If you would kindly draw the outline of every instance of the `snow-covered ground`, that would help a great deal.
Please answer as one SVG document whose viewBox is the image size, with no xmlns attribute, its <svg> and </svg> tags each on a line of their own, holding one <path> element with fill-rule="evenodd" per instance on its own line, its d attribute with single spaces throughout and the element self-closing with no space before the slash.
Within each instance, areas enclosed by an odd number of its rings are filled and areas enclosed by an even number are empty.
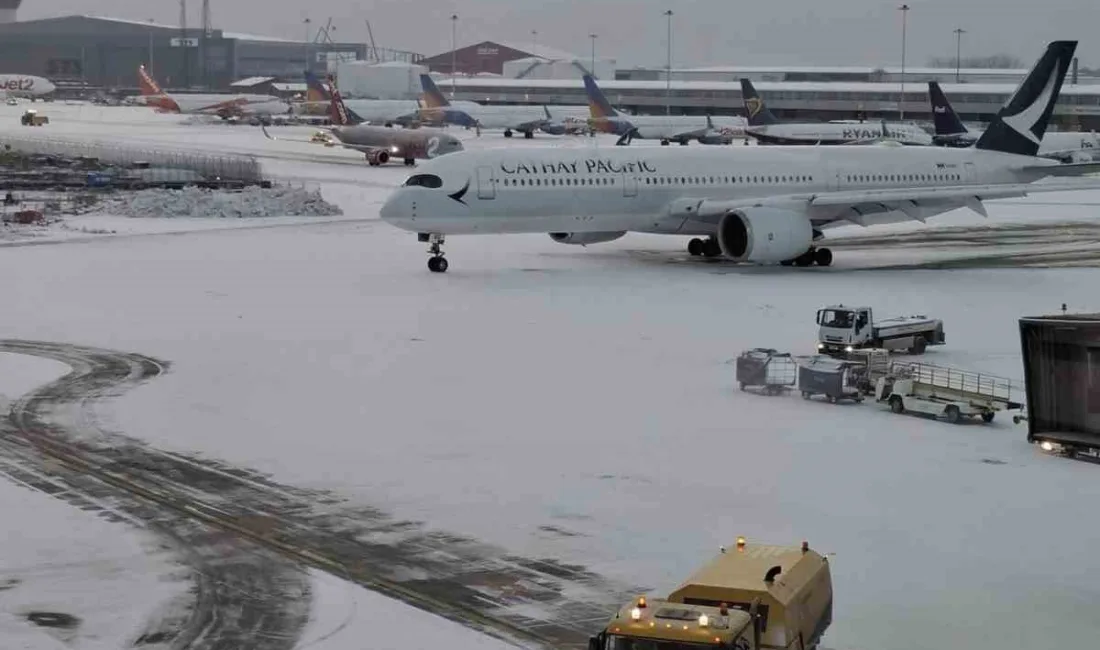
<svg viewBox="0 0 1100 650">
<path fill-rule="evenodd" d="M 385 191 L 408 173 L 403 168 L 367 169 L 357 156 L 305 144 L 269 142 L 251 127 L 179 126 L 158 115 L 140 128 L 101 125 L 116 137 L 260 151 L 277 173 L 320 182 L 323 194 L 356 221 L 11 249 L 0 257 L 1 301 L 6 307 L 5 336 L 63 340 L 142 352 L 172 361 L 174 370 L 117 401 L 118 428 L 166 449 L 194 452 L 273 473 L 280 482 L 330 489 L 350 499 L 526 555 L 579 563 L 610 576 L 666 590 L 735 536 L 778 543 L 809 542 L 833 557 L 836 609 L 828 647 L 915 650 L 931 646 L 983 650 L 1092 646 L 1100 631 L 1092 606 L 1100 599 L 1100 566 L 1093 549 L 1100 527 L 1081 507 L 1100 495 L 1095 466 L 1038 455 L 1006 417 L 988 426 L 955 426 L 891 414 L 875 405 L 843 406 L 736 392 L 730 360 L 746 347 L 766 346 L 807 353 L 815 341 L 814 311 L 827 302 L 868 304 L 879 314 L 924 313 L 945 319 L 949 345 L 929 352 L 926 360 L 1018 378 L 1021 374 L 1017 318 L 1060 308 L 1100 309 L 1097 269 L 1002 269 L 874 271 L 890 250 L 838 250 L 834 269 L 749 268 L 687 257 L 683 239 L 639 236 L 582 249 L 535 236 L 450 238 L 451 271 L 443 277 L 426 272 L 424 245 L 374 218 Z M 991 223 L 1096 221 L 1100 192 L 990 203 Z M 90 107 L 71 122 L 58 118 L 49 126 L 79 134 L 97 116 L 132 110 Z M 900 230 L 966 224 L 973 219 L 961 211 Z M 489 133 L 466 146 L 517 146 Z M 562 146 L 607 146 L 607 140 L 567 139 Z M 534 146 L 553 146 L 560 141 L 544 136 Z"/>
<path fill-rule="evenodd" d="M 156 538 L 138 529 L 113 523 L 10 480 L 6 463 L 0 459 L 0 509 L 5 521 L 0 537 L 0 647 L 25 650 L 54 650 L 61 647 L 80 649 L 120 648 L 132 645 L 145 623 L 185 600 L 190 583 L 161 547 Z M 68 372 L 69 368 L 56 362 L 0 352 L 0 402 L 5 402 Z M 70 617 L 59 628 L 34 623 L 43 615 L 58 614 Z"/>
</svg>

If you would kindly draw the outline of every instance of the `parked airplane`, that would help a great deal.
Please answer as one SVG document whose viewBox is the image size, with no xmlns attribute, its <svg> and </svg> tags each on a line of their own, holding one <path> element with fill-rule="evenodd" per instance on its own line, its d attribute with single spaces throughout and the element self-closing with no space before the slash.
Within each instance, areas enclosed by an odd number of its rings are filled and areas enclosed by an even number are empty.
<svg viewBox="0 0 1100 650">
<path fill-rule="evenodd" d="M 188 94 L 170 95 L 164 92 L 142 64 L 138 69 L 139 85 L 144 103 L 160 112 L 188 114 L 205 114 L 216 115 L 224 119 L 249 115 L 275 115 L 288 113 L 289 104 L 280 98 L 270 95 L 246 94 Z"/>
<path fill-rule="evenodd" d="M 342 147 L 362 152 L 371 166 L 381 166 L 393 159 L 403 160 L 406 166 L 413 166 L 417 159 L 428 159 L 463 150 L 462 142 L 452 135 L 439 130 L 426 128 L 407 129 L 365 124 L 363 119 L 345 105 L 337 88 L 333 87 L 331 92 L 330 115 L 333 126 L 326 129 Z M 285 139 L 272 137 L 262 125 L 263 135 L 272 140 Z"/>
<path fill-rule="evenodd" d="M 343 99 L 345 105 L 361 117 L 366 123 L 387 125 L 397 124 L 408 127 L 418 126 L 422 124 L 442 124 L 442 122 L 426 120 L 420 115 L 421 103 L 417 100 L 399 100 Z M 313 73 L 306 71 L 305 76 L 307 87 L 306 101 L 295 104 L 295 108 L 300 113 L 314 115 L 328 115 L 332 96 L 325 83 Z M 456 102 L 455 106 L 478 106 L 473 102 Z"/>
<path fill-rule="evenodd" d="M 1045 135 L 1039 148 L 1038 156 L 1065 162 L 1085 162 L 1100 158 L 1100 136 L 1095 132 L 1064 132 L 1052 131 Z M 929 85 L 929 95 L 932 107 L 936 144 L 961 147 L 971 146 L 979 139 L 983 132 L 979 130 L 970 133 L 956 113 L 937 82 L 931 81 Z"/>
<path fill-rule="evenodd" d="M 0 91 L 8 97 L 29 97 L 34 98 L 49 94 L 56 90 L 56 86 L 49 80 L 39 76 L 15 74 L 0 74 Z"/>
<path fill-rule="evenodd" d="M 594 129 L 601 132 L 610 133 L 627 137 L 623 142 L 628 142 L 631 138 L 660 140 L 662 145 L 667 145 L 673 141 L 677 141 L 682 145 L 687 145 L 690 140 L 696 140 L 708 144 L 724 143 L 728 144 L 710 116 L 626 116 L 619 113 L 614 109 L 591 75 L 585 74 L 583 80 L 589 101 L 590 121 Z M 740 118 L 726 117 L 720 119 L 725 128 L 740 129 L 744 127 L 744 120 Z"/>
<path fill-rule="evenodd" d="M 914 145 L 933 145 L 932 136 L 919 127 L 911 124 L 885 123 L 874 123 L 856 124 L 831 122 L 827 123 L 783 123 L 769 110 L 749 79 L 741 79 L 742 95 L 749 126 L 744 131 L 762 144 L 788 145 L 799 144 L 818 144 L 825 145 L 844 144 L 881 138 L 884 128 L 887 137 L 903 144 Z"/>
<path fill-rule="evenodd" d="M 427 163 L 390 196 L 379 213 L 382 219 L 430 244 L 429 270 L 442 273 L 449 266 L 441 251 L 446 234 L 549 233 L 556 242 L 583 245 L 616 240 L 629 231 L 697 236 L 689 244 L 690 253 L 726 257 L 739 262 L 828 266 L 832 261 L 831 250 L 815 246 L 825 228 L 852 223 L 864 226 L 907 219 L 923 220 L 964 206 L 984 215 L 982 200 L 1024 196 L 1031 192 L 1097 188 L 1100 184 L 1034 183 L 1049 176 L 1073 176 L 1100 170 L 1100 163 L 1066 165 L 1035 157 L 1078 42 L 1060 41 L 1051 44 L 973 148 L 858 146 L 636 148 L 618 147 L 589 152 L 564 149 L 498 149 L 461 152 Z"/>
<path fill-rule="evenodd" d="M 504 137 L 509 138 L 513 136 L 513 132 L 521 132 L 527 140 L 533 138 L 535 131 L 542 130 L 544 126 L 555 124 L 557 119 L 549 116 L 549 107 L 524 105 L 516 106 L 469 104 L 462 106 L 450 102 L 439 89 L 430 76 L 422 73 L 421 78 L 424 106 L 421 110 L 421 115 L 428 119 L 441 120 L 446 123 L 472 128 L 487 129 L 502 129 Z M 583 107 L 559 106 L 553 107 L 558 119 L 582 114 Z"/>
</svg>

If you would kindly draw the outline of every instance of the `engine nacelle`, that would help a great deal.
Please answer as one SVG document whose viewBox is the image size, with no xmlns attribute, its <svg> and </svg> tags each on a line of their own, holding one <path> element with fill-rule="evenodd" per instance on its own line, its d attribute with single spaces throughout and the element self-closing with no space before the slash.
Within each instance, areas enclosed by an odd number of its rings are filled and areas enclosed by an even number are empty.
<svg viewBox="0 0 1100 650">
<path fill-rule="evenodd" d="M 579 245 L 585 245 L 609 242 L 625 236 L 625 231 L 617 232 L 591 232 L 571 233 L 567 232 L 559 233 L 549 233 L 549 236 L 556 242 L 564 244 Z"/>
<path fill-rule="evenodd" d="M 368 162 L 373 165 L 383 165 L 390 161 L 390 156 L 388 152 L 384 150 L 375 150 L 368 154 L 367 155 Z"/>
<path fill-rule="evenodd" d="M 777 263 L 796 258 L 809 250 L 813 240 L 813 229 L 809 219 L 799 212 L 771 207 L 754 207 L 728 211 L 718 224 L 717 239 L 724 255 L 736 261 L 762 263 Z"/>
</svg>

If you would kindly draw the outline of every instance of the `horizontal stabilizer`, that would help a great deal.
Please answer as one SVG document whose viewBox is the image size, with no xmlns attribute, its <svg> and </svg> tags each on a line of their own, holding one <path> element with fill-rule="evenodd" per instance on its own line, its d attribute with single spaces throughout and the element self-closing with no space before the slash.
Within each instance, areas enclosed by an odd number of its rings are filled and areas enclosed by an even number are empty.
<svg viewBox="0 0 1100 650">
<path fill-rule="evenodd" d="M 1096 173 L 1100 173 L 1100 161 L 1094 162 L 1072 163 L 1067 163 L 1059 165 L 1043 166 L 1034 166 L 1024 167 L 1022 171 L 1041 171 L 1049 176 L 1064 177 L 1073 177 Z"/>
</svg>

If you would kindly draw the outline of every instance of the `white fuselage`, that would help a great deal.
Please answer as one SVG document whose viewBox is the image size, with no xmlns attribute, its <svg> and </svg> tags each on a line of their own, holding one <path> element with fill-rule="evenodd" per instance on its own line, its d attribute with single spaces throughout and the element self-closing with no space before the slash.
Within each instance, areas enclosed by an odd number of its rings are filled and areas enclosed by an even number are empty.
<svg viewBox="0 0 1100 650">
<path fill-rule="evenodd" d="M 0 74 L 0 92 L 13 97 L 36 97 L 53 92 L 57 87 L 47 79 L 32 75 L 10 74 Z"/>
<path fill-rule="evenodd" d="M 1070 152 L 1079 151 L 1092 157 L 1100 156 L 1100 135 L 1093 131 L 1085 132 L 1052 131 L 1045 134 L 1040 144 L 1038 155 L 1065 154 Z M 965 134 L 966 142 L 976 142 L 985 130 L 973 130 Z"/>
<path fill-rule="evenodd" d="M 598 123 L 605 120 L 609 123 L 617 123 L 618 128 L 610 130 L 620 134 L 625 132 L 625 125 L 629 125 L 636 129 L 636 137 L 640 139 L 655 140 L 688 140 L 706 136 L 710 131 L 706 116 L 658 115 L 627 115 L 620 114 L 609 118 L 592 118 Z M 712 123 L 716 129 L 727 128 L 741 130 L 744 126 L 744 119 L 730 116 L 712 117 Z"/>
<path fill-rule="evenodd" d="M 1027 183 L 1044 174 L 1019 169 L 1057 164 L 1053 161 L 983 150 L 933 147 L 893 147 L 872 145 L 847 147 L 746 147 L 666 148 L 612 147 L 597 150 L 517 149 L 460 152 L 423 164 L 416 174 L 434 174 L 442 180 L 441 188 L 400 187 L 382 207 L 381 218 L 408 231 L 447 234 L 488 233 L 608 232 L 625 231 L 694 235 L 715 234 L 715 220 L 695 217 L 705 203 L 747 206 L 762 204 L 790 206 L 818 224 L 850 218 L 850 205 L 809 205 L 815 194 L 916 188 L 928 194 L 928 188 Z M 912 209 L 927 217 L 966 205 L 955 196 L 940 201 L 924 200 Z"/>
<path fill-rule="evenodd" d="M 836 144 L 867 140 L 873 140 L 885 137 L 908 145 L 933 145 L 933 139 L 931 135 L 917 126 L 906 124 L 887 123 L 884 137 L 882 122 L 851 123 L 785 123 L 746 127 L 745 133 L 759 140 L 763 144 Z"/>
<path fill-rule="evenodd" d="M 162 94 L 158 95 L 144 95 L 141 99 L 146 105 L 183 114 L 216 114 L 229 110 L 247 114 L 264 112 L 275 113 L 286 113 L 289 108 L 289 103 L 277 97 L 269 95 L 245 94 Z M 263 107 L 264 111 L 258 111 L 257 107 Z"/>
<path fill-rule="evenodd" d="M 549 110 L 551 120 L 586 114 L 587 109 L 583 107 L 561 106 L 548 106 L 545 110 L 542 105 L 480 105 L 475 103 L 471 106 L 455 102 L 449 107 L 453 110 L 461 110 L 478 122 L 483 129 L 499 129 L 525 131 L 532 131 L 547 120 L 547 110 Z"/>
</svg>

